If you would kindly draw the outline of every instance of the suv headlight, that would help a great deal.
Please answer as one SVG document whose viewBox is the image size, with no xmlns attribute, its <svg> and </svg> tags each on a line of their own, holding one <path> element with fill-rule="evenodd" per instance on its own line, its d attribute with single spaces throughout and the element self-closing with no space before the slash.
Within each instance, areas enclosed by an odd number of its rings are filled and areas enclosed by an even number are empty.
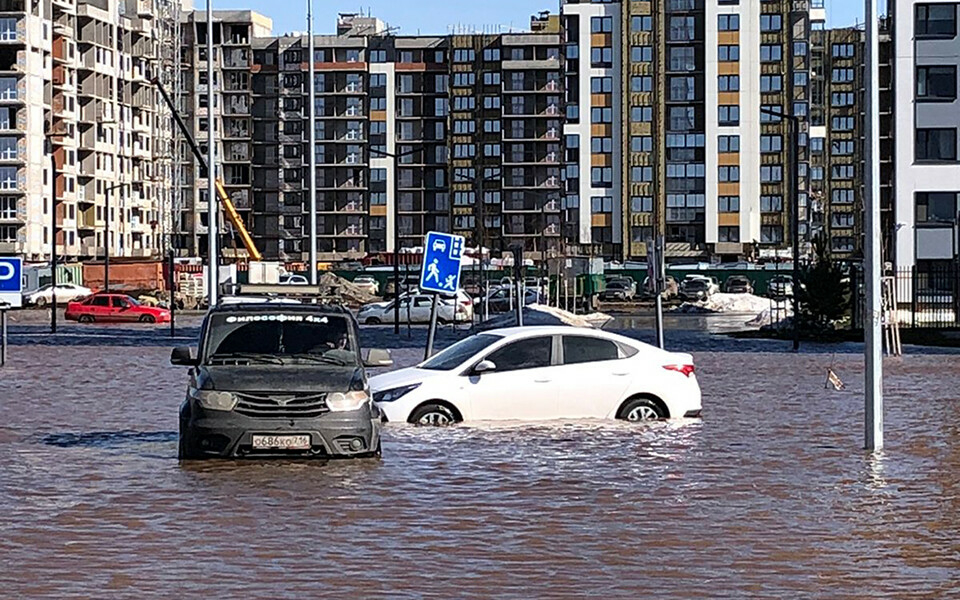
<svg viewBox="0 0 960 600">
<path fill-rule="evenodd" d="M 352 391 L 345 393 L 335 392 L 327 395 L 326 402 L 329 409 L 333 412 L 351 411 L 360 409 L 363 405 L 369 401 L 370 397 L 366 391 Z"/>
<path fill-rule="evenodd" d="M 397 400 L 411 391 L 419 387 L 421 383 L 417 383 L 409 385 L 390 389 L 378 392 L 374 394 L 374 401 L 379 403 L 384 402 L 391 402 Z"/>
<path fill-rule="evenodd" d="M 232 393 L 224 391 L 202 390 L 191 388 L 189 392 L 190 397 L 196 400 L 204 409 L 220 411 L 232 411 L 235 407 L 238 400 L 236 396 Z"/>
</svg>

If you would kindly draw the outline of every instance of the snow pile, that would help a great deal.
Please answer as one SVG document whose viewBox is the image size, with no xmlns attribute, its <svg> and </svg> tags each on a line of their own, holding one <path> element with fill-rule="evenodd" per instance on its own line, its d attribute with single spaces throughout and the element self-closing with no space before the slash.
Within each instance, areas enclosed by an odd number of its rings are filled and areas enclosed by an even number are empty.
<svg viewBox="0 0 960 600">
<path fill-rule="evenodd" d="M 536 326 L 551 326 L 558 325 L 587 328 L 601 329 L 614 318 L 603 313 L 597 312 L 586 315 L 577 315 L 558 308 L 540 304 L 534 304 L 523 307 L 523 322 L 525 326 L 531 325 Z M 477 330 L 483 330 L 516 326 L 516 317 L 515 312 L 508 312 L 492 318 L 477 326 Z"/>
<path fill-rule="evenodd" d="M 320 275 L 318 282 L 324 293 L 340 297 L 345 304 L 359 306 L 373 301 L 378 298 L 369 292 L 366 288 L 355 284 L 330 272 L 325 272 Z"/>
<path fill-rule="evenodd" d="M 746 293 L 715 293 L 705 301 L 693 302 L 685 302 L 672 312 L 689 313 L 744 313 L 757 314 L 765 310 L 769 312 L 771 304 L 770 299 Z"/>
</svg>

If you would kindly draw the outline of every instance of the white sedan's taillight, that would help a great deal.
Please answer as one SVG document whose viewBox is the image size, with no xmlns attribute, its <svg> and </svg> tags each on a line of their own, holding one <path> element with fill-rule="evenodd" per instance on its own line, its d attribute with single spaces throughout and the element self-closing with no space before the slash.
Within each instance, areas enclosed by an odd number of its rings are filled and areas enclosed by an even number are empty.
<svg viewBox="0 0 960 600">
<path fill-rule="evenodd" d="M 689 378 L 695 371 L 695 366 L 692 364 L 684 364 L 682 365 L 664 365 L 663 368 L 667 370 L 674 371 L 681 373 Z"/>
</svg>

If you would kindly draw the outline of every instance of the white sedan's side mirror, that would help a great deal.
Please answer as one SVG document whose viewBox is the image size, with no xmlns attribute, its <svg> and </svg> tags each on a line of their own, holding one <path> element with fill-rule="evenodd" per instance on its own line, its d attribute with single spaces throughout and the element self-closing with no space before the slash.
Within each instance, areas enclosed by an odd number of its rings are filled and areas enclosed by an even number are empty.
<svg viewBox="0 0 960 600">
<path fill-rule="evenodd" d="M 474 367 L 473 371 L 475 374 L 479 374 L 496 371 L 496 364 L 489 360 L 483 360 Z"/>
</svg>

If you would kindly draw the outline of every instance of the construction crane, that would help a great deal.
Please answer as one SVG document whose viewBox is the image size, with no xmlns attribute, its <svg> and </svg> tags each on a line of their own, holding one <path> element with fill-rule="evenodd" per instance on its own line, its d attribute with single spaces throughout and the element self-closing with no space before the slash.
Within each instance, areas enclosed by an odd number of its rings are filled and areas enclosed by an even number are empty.
<svg viewBox="0 0 960 600">
<path fill-rule="evenodd" d="M 221 204 L 230 222 L 240 238 L 251 259 L 255 261 L 261 261 L 262 257 L 238 212 L 226 192 L 222 181 L 218 178 L 215 182 L 215 188 Z M 186 127 L 169 95 L 158 78 L 154 77 L 152 82 L 160 92 L 181 132 L 189 144 L 197 160 L 202 168 L 207 170 L 208 176 L 213 176 L 214 172 L 209 166 L 194 139 Z M 208 226 L 215 227 L 216 225 L 212 223 Z"/>
</svg>

